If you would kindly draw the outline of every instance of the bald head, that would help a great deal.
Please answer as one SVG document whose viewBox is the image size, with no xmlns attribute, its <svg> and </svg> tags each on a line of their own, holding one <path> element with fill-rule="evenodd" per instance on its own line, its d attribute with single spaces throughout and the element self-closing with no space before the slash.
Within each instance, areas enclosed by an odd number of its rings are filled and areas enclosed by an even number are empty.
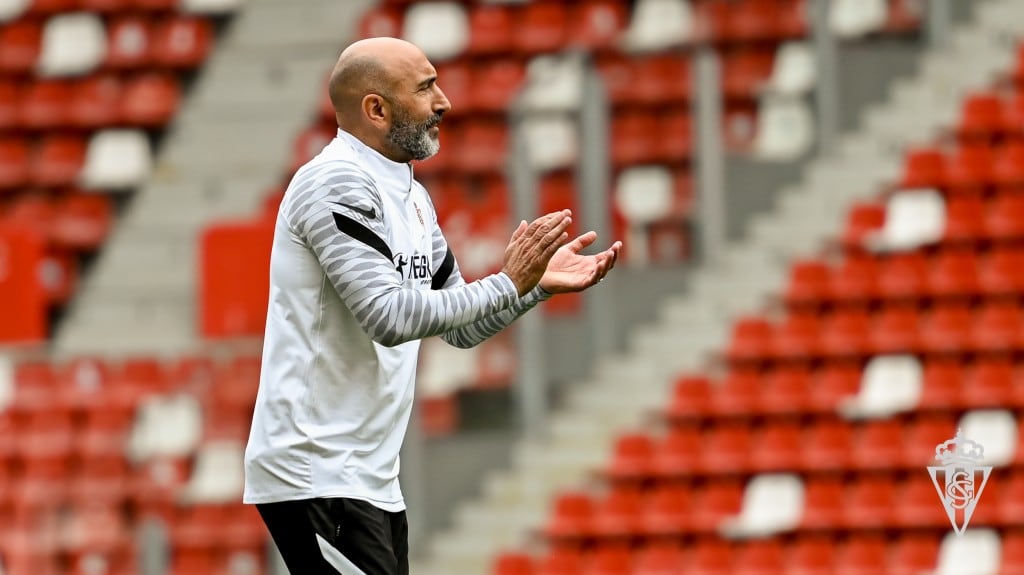
<svg viewBox="0 0 1024 575">
<path fill-rule="evenodd" d="M 423 51 L 413 44 L 397 38 L 381 37 L 361 40 L 350 45 L 341 53 L 329 79 L 329 93 L 339 126 L 387 156 L 405 161 L 436 153 L 436 145 L 434 151 L 401 150 L 415 140 L 436 142 L 436 132 L 432 135 L 425 133 L 438 124 L 441 116 L 451 106 L 436 84 L 436 72 Z"/>
</svg>

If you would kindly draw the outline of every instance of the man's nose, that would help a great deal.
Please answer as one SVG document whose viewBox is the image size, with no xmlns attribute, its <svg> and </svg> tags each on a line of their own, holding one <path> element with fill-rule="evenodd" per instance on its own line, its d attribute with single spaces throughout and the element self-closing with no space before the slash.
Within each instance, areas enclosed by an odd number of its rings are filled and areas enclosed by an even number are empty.
<svg viewBox="0 0 1024 575">
<path fill-rule="evenodd" d="M 450 102 L 442 90 L 438 87 L 438 97 L 435 102 L 433 110 L 436 113 L 447 113 L 451 108 L 451 104 Z"/>
</svg>

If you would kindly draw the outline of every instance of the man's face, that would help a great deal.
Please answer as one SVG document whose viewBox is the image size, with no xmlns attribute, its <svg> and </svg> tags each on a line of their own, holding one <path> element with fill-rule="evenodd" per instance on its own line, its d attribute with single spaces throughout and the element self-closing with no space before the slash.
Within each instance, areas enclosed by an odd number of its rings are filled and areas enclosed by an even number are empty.
<svg viewBox="0 0 1024 575">
<path fill-rule="evenodd" d="M 440 149 L 439 134 L 442 115 L 450 109 L 451 105 L 437 83 L 436 71 L 425 57 L 397 82 L 396 93 L 390 98 L 392 113 L 392 122 L 387 134 L 388 141 L 409 156 L 411 160 L 424 160 L 436 154 Z"/>
</svg>

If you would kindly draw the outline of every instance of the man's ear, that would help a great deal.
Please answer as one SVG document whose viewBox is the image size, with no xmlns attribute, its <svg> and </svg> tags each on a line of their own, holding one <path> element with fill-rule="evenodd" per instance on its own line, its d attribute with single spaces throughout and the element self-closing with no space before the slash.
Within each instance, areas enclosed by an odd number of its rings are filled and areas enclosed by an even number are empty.
<svg viewBox="0 0 1024 575">
<path fill-rule="evenodd" d="M 375 126 L 382 127 L 386 124 L 389 113 L 386 102 L 379 94 L 367 94 L 362 101 L 362 110 L 365 117 Z"/>
</svg>

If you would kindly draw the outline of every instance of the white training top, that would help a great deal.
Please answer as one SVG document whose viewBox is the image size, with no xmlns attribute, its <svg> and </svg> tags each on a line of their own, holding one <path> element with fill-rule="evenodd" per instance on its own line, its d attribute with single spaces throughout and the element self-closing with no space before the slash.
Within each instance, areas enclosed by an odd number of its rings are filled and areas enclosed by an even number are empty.
<svg viewBox="0 0 1024 575">
<path fill-rule="evenodd" d="M 466 284 L 437 224 L 435 211 L 426 190 L 414 180 L 411 164 L 392 162 L 341 129 L 335 139 L 293 176 L 277 216 L 270 266 L 270 291 L 259 389 L 245 459 L 245 503 L 264 503 L 320 497 L 345 497 L 363 500 L 389 512 L 405 509 L 398 480 L 400 451 L 411 412 L 420 338 L 438 335 L 457 347 L 472 347 L 504 328 L 549 295 L 538 287 L 520 299 L 511 279 L 503 272 Z"/>
</svg>

